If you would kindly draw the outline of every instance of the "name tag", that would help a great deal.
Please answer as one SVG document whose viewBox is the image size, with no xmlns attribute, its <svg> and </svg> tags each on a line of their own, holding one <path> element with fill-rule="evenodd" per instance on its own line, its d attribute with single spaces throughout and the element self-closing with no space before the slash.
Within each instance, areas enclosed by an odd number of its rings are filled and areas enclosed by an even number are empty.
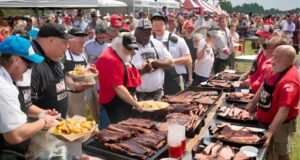
<svg viewBox="0 0 300 160">
<path fill-rule="evenodd" d="M 63 92 L 63 93 L 57 95 L 57 101 L 59 101 L 67 97 L 67 92 Z"/>
</svg>

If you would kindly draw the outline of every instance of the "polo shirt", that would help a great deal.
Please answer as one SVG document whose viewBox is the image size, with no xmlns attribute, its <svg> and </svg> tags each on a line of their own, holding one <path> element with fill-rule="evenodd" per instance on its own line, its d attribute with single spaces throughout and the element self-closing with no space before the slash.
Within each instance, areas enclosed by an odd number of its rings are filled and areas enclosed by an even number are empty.
<svg viewBox="0 0 300 160">
<path fill-rule="evenodd" d="M 1 105 L 0 114 L 0 133 L 6 133 L 15 129 L 21 126 L 27 122 L 27 117 L 25 113 L 21 111 L 19 100 L 18 98 L 19 92 L 17 88 L 13 83 L 13 81 L 10 76 L 8 72 L 1 66 L 0 67 L 0 107 Z"/>
<path fill-rule="evenodd" d="M 289 113 L 287 118 L 288 120 L 293 119 L 294 119 L 298 116 L 299 112 L 298 104 L 300 97 L 300 84 L 299 75 L 296 67 L 292 66 L 286 74 L 281 78 L 275 87 L 275 88 L 274 92 L 272 96 L 271 109 L 266 112 L 259 108 L 258 106 L 257 113 L 257 118 L 259 122 L 267 124 L 273 123 L 272 122 L 278 111 L 280 107 L 285 107 L 289 109 Z M 269 76 L 268 75 L 265 82 L 269 85 L 273 85 L 278 77 L 280 73 L 271 72 Z"/>
<path fill-rule="evenodd" d="M 169 41 L 169 45 L 168 47 L 171 54 L 173 58 L 174 59 L 179 58 L 185 55 L 190 55 L 190 51 L 184 39 L 174 34 L 171 35 L 177 37 L 178 40 L 176 44 L 176 42 Z M 187 66 L 183 65 L 174 64 L 177 74 L 186 74 L 187 72 L 186 67 Z M 162 37 L 156 36 L 155 40 L 156 39 L 164 43 L 166 43 L 168 40 L 170 31 L 165 31 L 164 35 Z M 153 38 L 153 36 L 150 37 Z"/>
<path fill-rule="evenodd" d="M 124 85 L 124 67 L 122 62 L 117 55 L 116 55 L 111 47 L 108 47 L 108 48 L 104 50 L 100 57 L 98 59 L 96 63 L 96 67 L 98 71 L 99 80 L 99 84 L 101 88 L 99 92 L 99 103 L 102 104 L 106 104 L 110 102 L 116 95 L 116 94 L 113 88 L 117 86 Z"/>
</svg>

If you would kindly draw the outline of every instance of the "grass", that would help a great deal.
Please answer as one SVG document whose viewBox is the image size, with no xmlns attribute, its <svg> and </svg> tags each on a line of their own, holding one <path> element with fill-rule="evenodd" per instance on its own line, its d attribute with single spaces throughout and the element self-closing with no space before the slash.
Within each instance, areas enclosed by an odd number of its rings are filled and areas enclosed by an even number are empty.
<svg viewBox="0 0 300 160">
<path fill-rule="evenodd" d="M 291 159 L 294 160 L 300 160 L 300 118 L 298 115 L 297 122 L 297 126 L 296 133 L 293 135 L 292 140 L 292 146 Z"/>
</svg>

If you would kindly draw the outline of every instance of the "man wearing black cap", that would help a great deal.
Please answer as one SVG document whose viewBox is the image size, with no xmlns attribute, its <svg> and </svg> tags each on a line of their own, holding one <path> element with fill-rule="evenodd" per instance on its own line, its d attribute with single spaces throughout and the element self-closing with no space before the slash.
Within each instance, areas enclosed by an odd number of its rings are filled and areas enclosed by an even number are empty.
<svg viewBox="0 0 300 160">
<path fill-rule="evenodd" d="M 99 84 L 101 87 L 99 94 L 99 101 L 102 106 L 107 112 L 109 118 L 112 123 L 116 123 L 120 121 L 124 120 L 130 117 L 136 117 L 140 114 L 132 108 L 140 110 L 140 105 L 135 99 L 133 95 L 135 92 L 135 88 L 141 84 L 141 80 L 140 75 L 138 71 L 130 62 L 131 58 L 135 53 L 135 49 L 138 48 L 135 37 L 131 34 L 127 32 L 123 32 L 118 35 L 113 41 L 110 47 L 105 50 L 98 59 L 96 63 L 96 67 L 99 72 Z M 100 129 L 108 125 L 109 124 L 102 124 L 104 121 L 100 119 Z"/>
<path fill-rule="evenodd" d="M 75 116 L 73 115 L 78 115 L 85 116 L 85 89 L 92 87 L 93 85 L 89 84 L 86 82 L 81 82 L 74 80 L 69 76 L 68 72 L 74 70 L 75 66 L 81 66 L 85 68 L 87 65 L 87 59 L 85 55 L 84 54 L 84 47 L 85 39 L 87 36 L 87 34 L 78 28 L 77 27 L 70 29 L 69 33 L 75 37 L 70 40 L 69 41 L 69 47 L 65 54 L 64 67 L 65 77 L 68 93 L 68 102 L 69 106 L 68 115 L 71 117 Z M 95 69 L 94 67 L 94 71 L 96 71 Z"/>
<path fill-rule="evenodd" d="M 151 18 L 153 33 L 154 33 L 153 37 L 158 40 L 165 44 L 165 46 L 171 54 L 173 58 L 174 68 L 173 68 L 169 70 L 165 70 L 165 74 L 164 93 L 168 95 L 176 94 L 177 93 L 183 89 L 183 80 L 181 76 L 182 75 L 187 74 L 187 71 L 186 66 L 187 66 L 192 63 L 192 60 L 189 49 L 184 39 L 166 30 L 166 26 L 167 20 L 165 16 L 159 15 L 155 15 Z M 192 69 L 193 68 L 189 67 L 189 80 L 191 83 L 192 79 Z"/>
<path fill-rule="evenodd" d="M 74 37 L 69 34 L 65 33 L 65 28 L 61 25 L 53 23 L 55 24 L 48 24 L 40 28 L 40 32 L 38 34 L 37 39 L 32 41 L 35 52 L 39 53 L 45 57 L 45 60 L 41 63 L 33 67 L 32 71 L 31 80 L 32 102 L 36 105 L 44 109 L 56 109 L 60 113 L 61 113 L 63 118 L 65 118 L 68 110 L 68 102 L 67 95 L 64 78 L 63 65 L 60 61 L 64 58 L 68 45 L 68 40 Z"/>
<path fill-rule="evenodd" d="M 133 56 L 132 62 L 139 70 L 142 77 L 142 83 L 137 89 L 137 96 L 140 101 L 147 100 L 153 100 L 160 101 L 163 95 L 164 73 L 164 69 L 168 69 L 172 68 L 172 56 L 163 44 L 154 38 L 150 38 L 151 34 L 152 27 L 151 22 L 147 19 L 139 19 L 137 23 L 137 27 L 134 34 L 137 40 L 137 44 L 140 49 L 136 51 L 136 55 Z"/>
</svg>

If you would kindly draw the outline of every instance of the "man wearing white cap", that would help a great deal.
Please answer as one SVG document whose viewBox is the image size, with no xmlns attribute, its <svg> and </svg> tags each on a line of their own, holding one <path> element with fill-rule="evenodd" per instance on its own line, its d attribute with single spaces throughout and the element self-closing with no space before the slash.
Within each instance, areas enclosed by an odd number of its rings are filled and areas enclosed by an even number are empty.
<svg viewBox="0 0 300 160">
<path fill-rule="evenodd" d="M 164 69 L 170 69 L 172 66 L 172 56 L 163 44 L 154 38 L 150 38 L 152 26 L 150 21 L 147 19 L 139 19 L 137 25 L 137 27 L 134 34 L 136 38 L 138 47 L 139 48 L 136 53 L 133 57 L 132 62 L 139 70 L 139 71 L 142 76 L 142 83 L 137 89 L 137 96 L 139 100 L 161 100 L 163 94 L 164 74 Z"/>
</svg>

